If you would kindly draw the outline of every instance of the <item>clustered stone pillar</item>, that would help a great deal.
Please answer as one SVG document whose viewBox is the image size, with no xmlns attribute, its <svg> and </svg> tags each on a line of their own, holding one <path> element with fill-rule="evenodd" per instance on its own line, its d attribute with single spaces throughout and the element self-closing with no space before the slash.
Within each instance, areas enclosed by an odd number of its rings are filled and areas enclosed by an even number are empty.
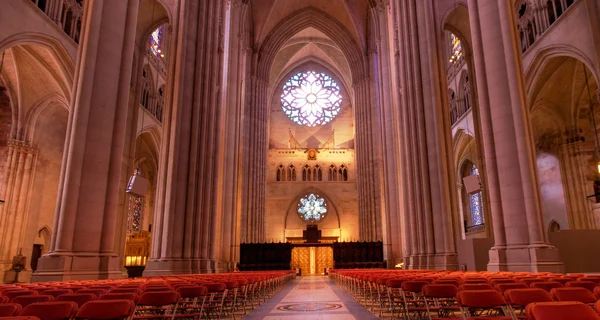
<svg viewBox="0 0 600 320">
<path fill-rule="evenodd" d="M 365 78 L 354 83 L 353 87 L 356 107 L 355 112 L 356 130 L 357 178 L 359 202 L 359 237 L 361 241 L 375 241 L 382 240 L 381 227 L 381 213 L 380 166 L 381 161 L 378 134 L 378 121 L 371 94 L 372 83 L 370 78 Z"/>
<path fill-rule="evenodd" d="M 174 75 L 172 88 L 167 88 L 170 107 L 165 109 L 168 113 L 164 120 L 170 124 L 163 128 L 164 146 L 161 150 L 160 166 L 158 176 L 162 177 L 157 185 L 156 213 L 153 226 L 153 238 L 150 257 L 143 275 L 154 275 L 180 273 L 208 273 L 222 271 L 226 266 L 228 257 L 223 257 L 221 249 L 223 233 L 223 213 L 222 201 L 231 201 L 223 198 L 223 190 L 220 186 L 223 154 L 222 136 L 232 128 L 222 128 L 223 105 L 224 33 L 225 2 L 220 0 L 182 0 L 180 4 L 171 44 L 174 65 L 168 72 Z"/>
<path fill-rule="evenodd" d="M 397 104 L 393 103 L 397 97 L 394 87 L 392 72 L 392 52 L 389 39 L 390 33 L 389 27 L 390 21 L 388 14 L 390 9 L 389 2 L 378 0 L 370 10 L 375 32 L 375 38 L 373 42 L 370 57 L 372 67 L 380 72 L 372 72 L 372 77 L 375 81 L 375 89 L 379 110 L 376 128 L 380 130 L 376 133 L 382 145 L 381 151 L 382 161 L 380 177 L 384 187 L 381 191 L 382 198 L 381 221 L 382 226 L 381 230 L 384 247 L 384 257 L 388 262 L 392 266 L 402 262 L 402 242 L 400 220 L 400 187 L 398 183 L 399 173 L 398 143 L 396 138 L 399 134 L 398 127 Z"/>
<path fill-rule="evenodd" d="M 120 183 L 131 75 L 139 1 L 101 0 L 90 0 L 85 2 L 83 17 L 83 35 L 79 46 L 65 147 L 58 191 L 58 199 L 52 238 L 49 252 L 40 259 L 32 281 L 111 278 L 124 276 L 115 248 L 115 233 Z"/>
<path fill-rule="evenodd" d="M 4 181 L 4 188 L 1 193 L 0 198 L 6 202 L 0 205 L 0 271 L 8 271 L 11 267 L 12 257 L 19 253 L 22 248 L 25 241 L 25 230 L 28 218 L 28 211 L 25 207 L 29 201 L 30 193 L 30 184 L 33 179 L 32 169 L 36 155 L 36 149 L 32 147 L 25 141 L 13 140 L 9 140 L 8 147 L 7 166 Z M 13 278 L 4 280 L 12 281 Z"/>
<path fill-rule="evenodd" d="M 245 116 L 243 155 L 244 153 L 243 173 L 244 177 L 242 213 L 241 242 L 261 242 L 265 240 L 265 225 L 266 159 L 268 143 L 267 139 L 268 113 L 268 95 L 268 81 L 260 76 L 256 66 L 258 58 L 256 51 L 253 56 L 253 74 L 251 78 L 251 87 L 248 97 L 249 104 L 244 110 Z"/>
<path fill-rule="evenodd" d="M 559 145 L 559 154 L 561 165 L 564 184 L 564 189 L 566 200 L 568 213 L 569 229 L 595 229 L 595 223 L 594 218 L 591 212 L 590 202 L 586 199 L 589 194 L 585 187 L 587 183 L 586 178 L 587 162 L 582 140 Z"/>
<path fill-rule="evenodd" d="M 530 126 L 525 116 L 526 102 L 523 85 L 524 82 L 513 7 L 509 1 L 481 1 L 469 0 L 469 8 L 475 65 L 479 95 L 480 116 L 487 175 L 495 244 L 490 251 L 489 270 L 528 271 L 558 271 L 562 269 L 557 250 L 547 242 L 547 237 L 542 227 L 541 206 L 539 196 L 535 186 L 536 180 L 534 154 L 530 139 Z"/>
<path fill-rule="evenodd" d="M 457 260 L 451 231 L 450 206 L 446 200 L 450 196 L 450 185 L 444 172 L 444 149 L 440 121 L 437 117 L 440 107 L 440 97 L 436 95 L 436 80 L 434 68 L 422 63 L 427 56 L 433 58 L 431 43 L 435 43 L 434 32 L 426 25 L 431 22 L 432 9 L 426 1 L 412 1 L 392 2 L 392 16 L 396 25 L 394 39 L 398 42 L 396 46 L 406 50 L 399 50 L 396 60 L 396 73 L 400 87 L 399 102 L 400 114 L 400 125 L 399 143 L 401 147 L 401 175 L 403 183 L 402 191 L 404 223 L 403 222 L 405 264 L 409 268 L 444 268 L 451 269 L 457 267 Z"/>
<path fill-rule="evenodd" d="M 226 47 L 228 60 L 225 91 L 226 95 L 225 107 L 221 120 L 221 126 L 229 128 L 222 137 L 223 153 L 223 164 L 221 170 L 221 181 L 218 185 L 222 186 L 223 226 L 223 238 L 221 248 L 223 259 L 230 262 L 239 261 L 240 228 L 241 222 L 241 180 L 238 174 L 241 170 L 241 145 L 243 125 L 244 99 L 245 95 L 246 67 L 247 58 L 246 51 L 248 38 L 245 34 L 245 19 L 248 13 L 248 4 L 240 0 L 234 0 L 230 3 L 229 12 L 229 34 L 224 36 L 230 39 Z M 233 270 L 233 265 L 229 265 L 229 270 Z"/>
</svg>

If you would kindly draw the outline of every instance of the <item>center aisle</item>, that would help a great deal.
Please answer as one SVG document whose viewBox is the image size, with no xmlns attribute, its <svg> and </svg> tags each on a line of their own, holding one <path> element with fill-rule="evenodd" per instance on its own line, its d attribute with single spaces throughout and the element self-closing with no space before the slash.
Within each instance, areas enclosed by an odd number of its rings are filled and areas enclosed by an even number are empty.
<svg viewBox="0 0 600 320">
<path fill-rule="evenodd" d="M 264 303 L 247 316 L 243 318 L 249 320 L 268 319 L 273 320 L 277 319 L 288 320 L 296 319 L 325 320 L 331 319 L 335 320 L 372 319 L 379 319 L 359 304 L 349 295 L 339 288 L 335 283 L 325 276 L 304 276 L 291 282 L 283 289 L 271 299 Z"/>
</svg>

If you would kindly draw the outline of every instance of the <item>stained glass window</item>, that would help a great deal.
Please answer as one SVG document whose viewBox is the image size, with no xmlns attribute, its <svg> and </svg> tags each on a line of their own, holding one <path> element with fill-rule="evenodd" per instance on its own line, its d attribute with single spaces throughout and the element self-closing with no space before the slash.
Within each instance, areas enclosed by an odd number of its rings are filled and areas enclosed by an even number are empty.
<svg viewBox="0 0 600 320">
<path fill-rule="evenodd" d="M 141 219 L 142 213 L 143 197 L 138 197 L 133 195 L 129 195 L 128 217 L 127 222 L 127 233 L 133 233 L 141 231 Z M 140 173 L 139 169 L 135 169 L 133 174 L 135 175 Z"/>
<path fill-rule="evenodd" d="M 160 26 L 151 34 L 149 42 L 150 49 L 155 56 L 158 57 L 164 57 L 164 55 L 161 48 L 163 35 L 163 26 Z"/>
<path fill-rule="evenodd" d="M 325 124 L 333 120 L 340 111 L 342 99 L 339 86 L 331 77 L 326 74 L 312 71 L 301 72 L 293 76 L 284 84 L 281 98 L 282 108 L 286 115 L 297 124 L 312 127 Z"/>
<path fill-rule="evenodd" d="M 475 226 L 484 224 L 484 220 L 482 200 L 482 191 L 478 191 L 480 192 L 470 195 L 470 205 L 471 213 L 472 225 Z M 475 174 L 479 174 L 477 167 L 473 165 L 470 172 L 471 175 Z"/>
<path fill-rule="evenodd" d="M 463 50 L 461 42 L 459 38 L 457 37 L 452 33 L 450 33 L 450 42 L 451 52 L 449 61 L 450 63 L 454 63 L 460 59 L 463 55 Z"/>
<path fill-rule="evenodd" d="M 300 199 L 300 203 L 298 205 L 298 212 L 302 218 L 306 221 L 314 222 L 322 220 L 324 218 L 327 211 L 325 200 L 318 195 L 314 194 L 310 194 Z"/>
</svg>

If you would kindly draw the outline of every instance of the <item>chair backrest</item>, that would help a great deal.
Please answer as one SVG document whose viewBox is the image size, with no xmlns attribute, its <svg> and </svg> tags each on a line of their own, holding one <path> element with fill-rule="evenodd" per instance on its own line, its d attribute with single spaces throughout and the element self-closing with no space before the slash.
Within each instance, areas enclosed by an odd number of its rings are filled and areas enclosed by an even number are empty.
<svg viewBox="0 0 600 320">
<path fill-rule="evenodd" d="M 152 291 L 148 292 L 144 292 L 141 296 L 138 302 L 138 305 L 151 306 L 161 306 L 165 305 L 176 304 L 179 300 L 179 293 L 174 291 Z"/>
<path fill-rule="evenodd" d="M 593 292 L 594 288 L 598 285 L 594 282 L 588 281 L 570 281 L 572 282 L 567 282 L 565 285 L 565 287 L 580 287 L 588 289 L 591 292 Z"/>
<path fill-rule="evenodd" d="M 573 315 L 576 315 L 578 320 L 600 320 L 600 316 L 596 313 L 592 307 L 583 303 L 574 301 L 569 301 L 567 302 L 542 302 L 529 304 L 526 308 L 527 319 L 534 320 L 554 320 L 573 319 Z"/>
<path fill-rule="evenodd" d="M 20 296 L 37 295 L 37 292 L 35 291 L 11 291 L 4 293 L 5 294 L 3 295 L 9 299 L 9 301 L 16 297 Z"/>
<path fill-rule="evenodd" d="M 80 290 L 76 293 L 91 293 L 98 297 L 107 292 L 107 290 L 103 289 L 84 289 Z"/>
<path fill-rule="evenodd" d="M 466 291 L 460 291 L 457 295 L 457 301 L 460 306 L 471 308 L 495 308 L 505 306 L 507 305 L 506 301 L 502 295 L 498 291 L 494 290 L 468 290 Z"/>
<path fill-rule="evenodd" d="M 505 291 L 504 295 L 507 301 L 512 305 L 524 307 L 530 303 L 537 302 L 552 302 L 553 299 L 549 292 L 539 288 L 530 288 L 528 289 L 510 289 Z"/>
<path fill-rule="evenodd" d="M 226 290 L 226 285 L 223 283 L 204 283 L 206 284 L 202 284 L 207 288 L 208 292 L 208 293 L 219 292 Z"/>
<path fill-rule="evenodd" d="M 91 293 L 74 293 L 72 294 L 67 294 L 61 295 L 56 298 L 57 301 L 70 301 L 74 302 L 80 307 L 84 304 L 88 302 L 96 299 L 95 295 Z"/>
<path fill-rule="evenodd" d="M 110 292 L 103 295 L 98 298 L 100 300 L 131 300 L 135 302 L 136 304 L 139 300 L 140 296 L 136 293 L 131 293 L 133 292 L 127 293 L 116 293 Z"/>
<path fill-rule="evenodd" d="M 126 319 L 132 316 L 135 308 L 135 303 L 131 300 L 94 300 L 82 305 L 75 317 L 75 319 L 101 320 L 108 319 Z"/>
<path fill-rule="evenodd" d="M 202 297 L 207 294 L 208 290 L 205 286 L 200 286 L 196 285 L 192 286 L 187 285 L 189 286 L 184 286 L 177 288 L 177 292 L 180 294 L 180 298 L 185 299 L 193 298 Z"/>
<path fill-rule="evenodd" d="M 123 288 L 119 287 L 108 292 L 111 293 L 131 293 L 140 294 L 141 290 L 138 288 L 131 288 L 133 287 L 127 288 Z"/>
<path fill-rule="evenodd" d="M 562 288 L 557 288 L 551 289 L 550 293 L 551 293 L 555 300 L 560 301 L 578 301 L 584 303 L 595 303 L 597 300 L 594 294 L 587 289 L 579 287 L 566 287 Z"/>
<path fill-rule="evenodd" d="M 435 283 L 424 286 L 422 290 L 424 296 L 434 298 L 455 298 L 458 292 L 457 286 L 450 284 L 440 284 Z"/>
<path fill-rule="evenodd" d="M 0 304 L 0 317 L 6 317 L 17 316 L 20 311 L 22 310 L 22 306 L 18 304 L 14 303 L 3 303 L 5 304 Z"/>
<path fill-rule="evenodd" d="M 460 290 L 495 290 L 495 288 L 491 285 L 487 283 L 465 283 L 461 285 Z"/>
<path fill-rule="evenodd" d="M 70 289 L 56 289 L 54 290 L 50 290 L 44 291 L 45 296 L 46 295 L 50 295 L 56 298 L 57 297 L 64 294 L 70 294 L 74 292 Z"/>
<path fill-rule="evenodd" d="M 546 281 L 544 282 L 535 282 L 530 285 L 533 288 L 539 288 L 545 290 L 549 292 L 550 290 L 554 288 L 558 288 L 563 287 L 563 284 L 562 284 L 558 282 L 550 281 Z"/>
<path fill-rule="evenodd" d="M 16 303 L 20 305 L 24 308 L 28 305 L 32 303 L 41 302 L 45 302 L 49 301 L 54 300 L 54 297 L 50 295 L 31 295 L 29 296 L 19 296 L 12 299 L 12 303 Z"/>
<path fill-rule="evenodd" d="M 415 280 L 413 281 L 406 281 L 401 284 L 403 292 L 421 293 L 423 289 L 424 286 L 429 285 L 429 281 Z"/>
<path fill-rule="evenodd" d="M 67 301 L 50 301 L 46 302 L 38 302 L 27 305 L 19 314 L 19 316 L 34 316 L 39 318 L 42 320 L 68 320 L 73 318 L 78 310 L 78 306 L 75 302 Z"/>
<path fill-rule="evenodd" d="M 506 291 L 510 289 L 524 289 L 529 287 L 526 284 L 522 283 L 502 283 L 496 285 L 497 289 L 503 294 Z"/>
</svg>

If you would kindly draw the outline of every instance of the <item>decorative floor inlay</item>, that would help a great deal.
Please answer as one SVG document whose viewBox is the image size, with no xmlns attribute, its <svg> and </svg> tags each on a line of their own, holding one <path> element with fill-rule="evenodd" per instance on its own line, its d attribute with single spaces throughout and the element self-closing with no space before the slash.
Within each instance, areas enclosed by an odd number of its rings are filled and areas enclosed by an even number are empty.
<svg viewBox="0 0 600 320">
<path fill-rule="evenodd" d="M 298 303 L 296 304 L 289 304 L 277 307 L 277 309 L 281 311 L 302 312 L 327 311 L 339 309 L 343 306 L 339 304 L 329 303 Z"/>
<path fill-rule="evenodd" d="M 311 285 L 309 286 L 299 286 L 294 290 L 318 290 L 326 288 L 325 286 L 317 286 Z"/>
</svg>

